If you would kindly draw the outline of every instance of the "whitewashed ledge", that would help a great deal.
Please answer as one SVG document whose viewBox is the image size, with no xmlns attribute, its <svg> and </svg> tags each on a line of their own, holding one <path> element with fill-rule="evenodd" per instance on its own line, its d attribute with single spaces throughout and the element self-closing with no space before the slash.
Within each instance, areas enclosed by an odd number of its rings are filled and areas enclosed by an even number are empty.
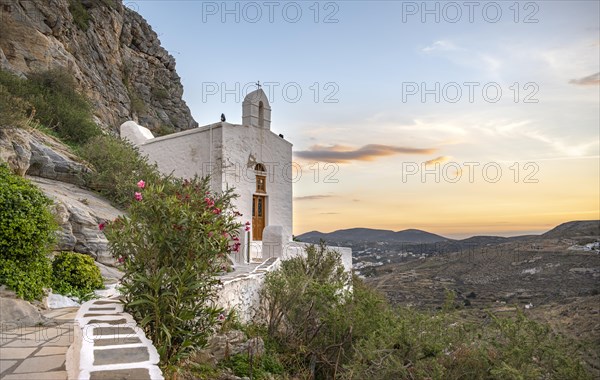
<svg viewBox="0 0 600 380">
<path fill-rule="evenodd" d="M 104 380 L 133 379 L 137 380 L 154 379 L 165 380 L 158 365 L 159 357 L 157 350 L 129 314 L 123 312 L 123 306 L 117 297 L 92 300 L 85 303 L 81 306 L 75 318 L 74 335 L 74 341 L 67 353 L 66 367 L 69 380 Z"/>
<path fill-rule="evenodd" d="M 280 264 L 279 258 L 269 258 L 255 267 L 250 272 L 240 273 L 234 271 L 221 278 L 222 285 L 219 290 L 219 295 L 216 301 L 216 305 L 228 311 L 235 309 L 238 317 L 242 323 L 246 323 L 260 319 L 260 290 L 264 283 L 266 273 L 270 272 L 278 268 Z"/>
</svg>

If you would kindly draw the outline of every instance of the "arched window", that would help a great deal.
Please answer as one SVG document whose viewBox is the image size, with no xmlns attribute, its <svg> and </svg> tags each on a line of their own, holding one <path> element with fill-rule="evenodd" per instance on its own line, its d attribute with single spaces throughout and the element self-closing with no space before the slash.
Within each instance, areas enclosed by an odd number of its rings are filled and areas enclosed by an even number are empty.
<svg viewBox="0 0 600 380">
<path fill-rule="evenodd" d="M 264 165 L 260 163 L 257 163 L 254 168 L 256 172 L 256 192 L 259 193 L 266 193 L 266 169 Z"/>
<path fill-rule="evenodd" d="M 263 128 L 264 126 L 264 106 L 262 101 L 259 102 L 258 117 L 258 123 L 259 127 Z"/>
</svg>

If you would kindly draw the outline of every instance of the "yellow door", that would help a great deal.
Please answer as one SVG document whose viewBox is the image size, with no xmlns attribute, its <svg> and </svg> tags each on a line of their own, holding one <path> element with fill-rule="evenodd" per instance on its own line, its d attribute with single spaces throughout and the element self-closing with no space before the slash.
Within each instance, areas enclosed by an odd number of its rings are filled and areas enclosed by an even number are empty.
<svg viewBox="0 0 600 380">
<path fill-rule="evenodd" d="M 252 219 L 253 239 L 255 241 L 262 241 L 262 236 L 263 230 L 265 226 L 266 202 L 266 196 L 253 195 Z"/>
</svg>

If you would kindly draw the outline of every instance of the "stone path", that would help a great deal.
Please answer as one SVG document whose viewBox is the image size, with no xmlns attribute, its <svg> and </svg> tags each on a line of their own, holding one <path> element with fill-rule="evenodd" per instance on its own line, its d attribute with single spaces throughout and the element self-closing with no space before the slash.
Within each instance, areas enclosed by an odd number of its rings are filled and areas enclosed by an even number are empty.
<svg viewBox="0 0 600 380">
<path fill-rule="evenodd" d="M 27 327 L 20 327 L 15 324 L 5 323 L 0 326 L 0 379 L 5 380 L 67 380 L 67 375 L 65 364 L 67 350 L 74 340 L 74 320 L 78 307 L 50 310 L 43 315 L 51 320 L 43 326 Z"/>
<path fill-rule="evenodd" d="M 75 331 L 75 339 L 74 350 L 80 354 L 74 362 L 77 367 L 69 370 L 74 370 L 72 377 L 82 380 L 99 380 L 132 379 L 140 380 L 163 379 L 162 373 L 158 366 L 159 358 L 157 350 L 129 314 L 123 312 L 123 305 L 115 298 L 104 298 L 104 299 L 88 301 L 81 306 L 75 318 L 78 325 Z"/>
</svg>

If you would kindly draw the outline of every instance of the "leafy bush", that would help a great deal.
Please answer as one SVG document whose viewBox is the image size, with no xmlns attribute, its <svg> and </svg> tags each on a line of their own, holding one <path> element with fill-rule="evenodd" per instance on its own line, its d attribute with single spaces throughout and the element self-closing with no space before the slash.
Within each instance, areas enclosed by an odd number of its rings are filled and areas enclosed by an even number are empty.
<svg viewBox="0 0 600 380">
<path fill-rule="evenodd" d="M 56 69 L 47 71 L 29 74 L 29 79 L 22 79 L 5 71 L 0 70 L 0 92 L 6 93 L 0 100 L 0 115 L 9 113 L 3 109 L 10 109 L 11 119 L 24 120 L 33 119 L 38 123 L 55 132 L 58 137 L 71 144 L 82 144 L 94 136 L 101 134 L 101 130 L 93 121 L 92 107 L 85 97 L 77 92 L 75 79 L 69 72 L 63 69 Z"/>
<path fill-rule="evenodd" d="M 80 300 L 90 299 L 94 290 L 102 288 L 103 282 L 99 268 L 94 264 L 94 260 L 89 256 L 83 254 L 72 252 L 62 252 L 52 261 L 53 279 L 53 290 L 60 294 L 77 296 Z"/>
<path fill-rule="evenodd" d="M 219 194 L 210 193 L 208 179 L 179 180 L 167 178 L 156 183 L 139 182 L 135 198 L 128 211 L 129 216 L 120 218 L 108 224 L 105 230 L 112 253 L 123 265 L 122 293 L 128 309 L 158 349 L 163 367 L 170 367 L 195 350 L 205 345 L 221 310 L 210 305 L 217 296 L 218 280 L 215 276 L 220 272 L 230 250 L 239 249 L 236 234 L 241 225 L 235 222 L 236 213 L 232 208 L 233 193 L 229 191 Z"/>
<path fill-rule="evenodd" d="M 71 143 L 82 144 L 93 137 L 101 134 L 100 128 L 94 123 L 91 105 L 85 97 L 76 91 L 76 82 L 72 75 L 64 69 L 57 69 L 31 74 L 29 80 L 37 90 L 31 101 L 36 109 L 36 118 L 42 124 L 49 128 L 54 129 L 61 138 Z"/>
<path fill-rule="evenodd" d="M 46 256 L 55 237 L 56 224 L 48 208 L 51 202 L 43 193 L 27 180 L 12 174 L 5 165 L 0 165 L 0 283 L 5 284 L 16 292 L 18 296 L 28 300 L 39 299 L 43 296 L 43 289 L 49 286 L 51 273 L 50 263 Z"/>
<path fill-rule="evenodd" d="M 80 149 L 80 155 L 91 164 L 95 170 L 86 179 L 86 184 L 104 195 L 120 206 L 128 206 L 132 201 L 132 195 L 136 190 L 136 178 L 144 178 L 150 183 L 156 183 L 161 176 L 155 165 L 150 165 L 146 159 L 141 155 L 136 147 L 124 140 L 111 136 L 99 136 L 92 139 Z"/>
<path fill-rule="evenodd" d="M 287 355 L 287 365 L 296 368 L 310 368 L 312 372 L 321 376 L 332 375 L 339 363 L 339 356 L 344 346 L 349 342 L 350 336 L 346 325 L 338 323 L 344 306 L 350 298 L 351 276 L 345 272 L 338 251 L 329 251 L 323 243 L 319 246 L 308 246 L 304 255 L 284 261 L 278 271 L 268 273 L 261 293 L 267 317 L 269 338 L 276 340 Z"/>
<path fill-rule="evenodd" d="M 471 322 L 456 311 L 453 294 L 448 292 L 445 304 L 438 313 L 432 314 L 408 308 L 392 308 L 383 296 L 355 277 L 352 283 L 352 295 L 343 294 L 347 285 L 346 278 L 341 271 L 339 259 L 322 246 L 307 248 L 306 256 L 282 262 L 280 270 L 267 274 L 262 293 L 268 322 L 262 334 L 266 342 L 273 341 L 271 356 L 279 357 L 288 375 L 324 379 L 451 379 L 590 379 L 578 358 L 577 351 L 568 341 L 553 333 L 548 326 L 529 320 L 521 313 L 501 318 L 491 315 L 484 321 Z M 247 368 L 248 360 L 247 355 L 226 363 L 242 376 Z"/>
<path fill-rule="evenodd" d="M 13 96 L 10 92 L 4 85 L 0 84 L 0 128 L 9 126 L 20 127 L 24 127 L 27 123 L 28 107 L 31 107 L 27 102 L 20 98 Z"/>
<path fill-rule="evenodd" d="M 244 353 L 235 355 L 220 363 L 221 367 L 230 368 L 237 377 L 250 377 L 257 380 L 267 380 L 273 378 L 268 374 L 281 374 L 285 373 L 285 369 L 276 356 L 267 353 L 250 359 L 249 355 Z"/>
<path fill-rule="evenodd" d="M 80 0 L 69 0 L 69 10 L 73 18 L 74 23 L 78 26 L 78 28 L 84 31 L 88 31 L 90 16 L 88 11 L 85 7 Z"/>
</svg>

